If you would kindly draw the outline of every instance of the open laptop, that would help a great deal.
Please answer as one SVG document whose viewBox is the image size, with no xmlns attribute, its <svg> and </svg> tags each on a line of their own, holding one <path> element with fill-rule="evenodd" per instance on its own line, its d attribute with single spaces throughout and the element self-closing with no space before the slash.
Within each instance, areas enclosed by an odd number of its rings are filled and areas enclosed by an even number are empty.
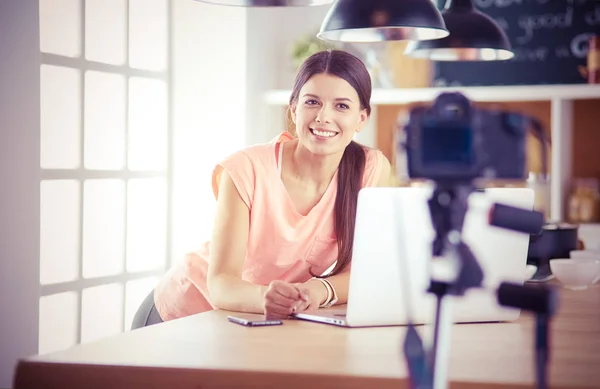
<svg viewBox="0 0 600 389">
<path fill-rule="evenodd" d="M 352 266 L 350 276 L 348 301 L 347 306 L 294 314 L 295 318 L 348 327 L 406 325 L 409 321 L 409 306 L 413 324 L 432 324 L 435 318 L 435 295 L 426 292 L 432 273 L 439 279 L 452 276 L 452 271 L 447 268 L 451 261 L 431 260 L 431 242 L 435 235 L 431 222 L 427 201 L 433 191 L 430 187 L 406 188 L 373 187 L 363 189 L 359 192 L 353 250 Z M 519 317 L 520 310 L 501 306 L 497 303 L 495 290 L 500 282 L 507 281 L 521 284 L 525 281 L 526 263 L 530 235 L 489 225 L 487 212 L 493 201 L 532 210 L 534 203 L 534 191 L 528 188 L 489 188 L 484 193 L 476 192 L 471 195 L 463 229 L 463 241 L 469 245 L 484 272 L 484 288 L 470 290 L 462 297 L 445 297 L 451 299 L 451 314 L 453 323 L 513 321 Z"/>
</svg>

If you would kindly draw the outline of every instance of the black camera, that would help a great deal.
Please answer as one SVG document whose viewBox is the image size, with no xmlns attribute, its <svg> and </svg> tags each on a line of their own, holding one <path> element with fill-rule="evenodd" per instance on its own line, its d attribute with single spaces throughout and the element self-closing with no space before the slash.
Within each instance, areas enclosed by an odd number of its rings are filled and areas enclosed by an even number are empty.
<svg viewBox="0 0 600 389">
<path fill-rule="evenodd" d="M 444 92 L 439 95 L 430 107 L 415 107 L 410 111 L 408 120 L 405 124 L 399 147 L 404 147 L 406 154 L 406 163 L 409 177 L 415 179 L 427 179 L 439 182 L 470 182 L 478 178 L 500 180 L 521 180 L 527 177 L 526 153 L 527 131 L 532 118 L 516 113 L 497 110 L 477 109 L 464 94 L 456 92 Z M 543 129 L 537 136 L 544 136 Z"/>
</svg>

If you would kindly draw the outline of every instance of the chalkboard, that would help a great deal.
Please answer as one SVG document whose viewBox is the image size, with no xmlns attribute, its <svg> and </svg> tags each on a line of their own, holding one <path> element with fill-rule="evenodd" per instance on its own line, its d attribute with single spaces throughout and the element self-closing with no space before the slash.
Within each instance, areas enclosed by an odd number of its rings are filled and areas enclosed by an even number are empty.
<svg viewBox="0 0 600 389">
<path fill-rule="evenodd" d="M 600 0 L 473 0 L 473 4 L 482 12 L 493 18 L 503 28 L 511 43 L 515 57 L 507 61 L 447 62 L 434 62 L 435 73 L 434 86 L 448 85 L 453 86 L 498 85 L 569 84 L 585 83 L 586 79 L 580 73 L 579 66 L 586 66 L 589 37 L 600 34 Z"/>
</svg>

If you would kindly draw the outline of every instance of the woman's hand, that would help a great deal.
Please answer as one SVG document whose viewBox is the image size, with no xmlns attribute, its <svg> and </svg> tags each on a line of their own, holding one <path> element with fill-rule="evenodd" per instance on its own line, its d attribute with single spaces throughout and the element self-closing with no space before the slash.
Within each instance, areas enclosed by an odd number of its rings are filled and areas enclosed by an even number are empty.
<svg viewBox="0 0 600 389">
<path fill-rule="evenodd" d="M 317 309 L 327 298 L 328 293 L 327 289 L 322 282 L 316 279 L 312 279 L 304 283 L 290 283 L 283 281 L 276 280 L 271 282 L 265 294 L 264 312 L 267 319 L 285 319 L 294 312 L 301 312 L 313 309 Z"/>
<path fill-rule="evenodd" d="M 302 301 L 296 308 L 299 312 L 310 310 L 314 310 L 318 309 L 321 304 L 327 299 L 328 293 L 327 289 L 322 282 L 317 279 L 311 279 L 304 283 L 294 284 L 298 289 L 303 294 L 307 296 L 306 300 Z"/>
<path fill-rule="evenodd" d="M 268 320 L 275 319 L 286 319 L 291 313 L 296 311 L 299 305 L 303 304 L 308 298 L 308 296 L 296 286 L 299 284 L 292 284 L 284 281 L 276 280 L 271 282 L 264 296 L 264 311 L 265 315 Z"/>
</svg>

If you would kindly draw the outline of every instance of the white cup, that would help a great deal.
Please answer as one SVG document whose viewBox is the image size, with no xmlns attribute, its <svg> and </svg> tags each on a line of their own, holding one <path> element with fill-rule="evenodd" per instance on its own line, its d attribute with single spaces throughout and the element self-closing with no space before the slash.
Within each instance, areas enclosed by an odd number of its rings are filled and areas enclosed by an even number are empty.
<svg viewBox="0 0 600 389">
<path fill-rule="evenodd" d="M 552 272 L 555 276 L 566 288 L 574 290 L 582 290 L 586 289 L 593 284 L 600 274 L 600 261 L 593 259 L 585 258 L 581 259 L 564 258 L 560 259 L 550 259 L 550 267 Z"/>
</svg>

